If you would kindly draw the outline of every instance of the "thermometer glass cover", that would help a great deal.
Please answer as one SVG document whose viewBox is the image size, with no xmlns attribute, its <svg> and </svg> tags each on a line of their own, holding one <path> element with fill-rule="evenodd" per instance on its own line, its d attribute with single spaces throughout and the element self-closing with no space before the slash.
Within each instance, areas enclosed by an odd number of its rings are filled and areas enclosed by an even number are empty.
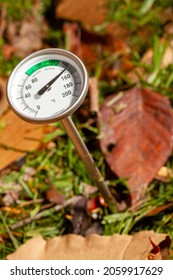
<svg viewBox="0 0 173 280">
<path fill-rule="evenodd" d="M 48 123 L 60 120 L 72 114 L 82 103 L 86 95 L 88 88 L 88 76 L 85 67 L 79 58 L 70 52 L 62 49 L 56 49 L 52 48 L 35 52 L 27 57 L 18 64 L 11 74 L 7 86 L 7 98 L 10 105 L 17 115 L 19 115 L 24 120 L 35 123 Z"/>
</svg>

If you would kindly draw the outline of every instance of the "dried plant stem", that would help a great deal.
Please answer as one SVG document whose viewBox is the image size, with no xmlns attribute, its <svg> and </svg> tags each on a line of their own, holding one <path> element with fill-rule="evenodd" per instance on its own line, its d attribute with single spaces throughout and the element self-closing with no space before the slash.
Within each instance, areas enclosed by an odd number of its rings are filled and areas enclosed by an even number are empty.
<svg viewBox="0 0 173 280">
<path fill-rule="evenodd" d="M 98 82 L 96 77 L 91 77 L 89 80 L 89 87 L 90 91 L 89 89 L 90 99 L 90 112 L 93 113 L 98 114 L 99 110 L 99 97 Z"/>
<path fill-rule="evenodd" d="M 65 208 L 70 205 L 72 205 L 78 202 L 81 198 L 81 196 L 75 196 L 67 200 L 62 204 L 60 205 L 56 205 L 54 206 L 48 210 L 47 209 L 42 211 L 35 215 L 36 216 L 26 218 L 14 224 L 9 228 L 12 230 L 14 230 L 24 226 L 32 222 L 33 221 L 35 221 L 47 216 L 50 215 L 50 211 L 51 213 L 51 214 L 59 211 L 64 208 Z"/>
</svg>

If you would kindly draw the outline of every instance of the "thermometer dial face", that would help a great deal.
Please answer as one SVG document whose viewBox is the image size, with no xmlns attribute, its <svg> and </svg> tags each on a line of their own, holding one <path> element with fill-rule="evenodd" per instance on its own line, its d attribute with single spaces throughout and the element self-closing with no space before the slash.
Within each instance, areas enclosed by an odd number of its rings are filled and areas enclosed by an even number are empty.
<svg viewBox="0 0 173 280">
<path fill-rule="evenodd" d="M 86 95 L 88 88 L 88 76 L 85 68 L 80 59 L 70 52 L 60 49 L 44 49 L 30 55 L 19 63 L 10 76 L 7 86 L 7 98 L 10 105 L 17 115 L 27 121 L 35 123 L 47 123 L 60 120 L 66 117 L 75 111 L 83 101 Z"/>
</svg>

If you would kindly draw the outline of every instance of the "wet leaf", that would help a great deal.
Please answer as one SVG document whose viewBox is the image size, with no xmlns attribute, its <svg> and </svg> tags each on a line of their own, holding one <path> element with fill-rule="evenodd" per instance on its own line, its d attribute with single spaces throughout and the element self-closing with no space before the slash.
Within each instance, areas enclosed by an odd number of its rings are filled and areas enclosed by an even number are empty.
<svg viewBox="0 0 173 280">
<path fill-rule="evenodd" d="M 131 203 L 133 204 L 143 197 L 148 183 L 152 181 L 160 167 L 162 167 L 172 150 L 172 140 L 173 116 L 170 104 L 167 98 L 154 91 L 147 89 L 135 88 L 116 95 L 112 95 L 106 99 L 102 106 L 100 116 L 100 122 L 101 136 L 100 143 L 102 151 L 112 171 L 119 176 L 127 179 L 131 195 Z"/>
</svg>

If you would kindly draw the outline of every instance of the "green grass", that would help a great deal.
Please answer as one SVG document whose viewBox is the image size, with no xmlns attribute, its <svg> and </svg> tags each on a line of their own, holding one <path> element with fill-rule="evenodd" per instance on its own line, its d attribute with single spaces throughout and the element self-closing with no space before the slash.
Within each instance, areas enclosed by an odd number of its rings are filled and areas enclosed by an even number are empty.
<svg viewBox="0 0 173 280">
<path fill-rule="evenodd" d="M 149 187 L 144 201 L 140 208 L 134 211 L 133 209 L 128 209 L 127 211 L 108 215 L 104 216 L 102 223 L 104 224 L 104 233 L 109 235 L 111 231 L 111 233 L 127 234 L 142 230 L 153 230 L 159 233 L 163 232 L 169 234 L 173 239 L 173 226 L 172 222 L 173 214 L 173 194 L 172 181 L 164 184 L 157 181 L 154 181 Z M 166 210 L 161 207 L 167 206 L 168 207 Z"/>
<path fill-rule="evenodd" d="M 72 232 L 72 225 L 68 219 L 71 207 L 65 208 L 54 214 L 51 207 L 44 211 L 45 215 L 41 218 L 15 230 L 11 230 L 11 226 L 27 216 L 32 217 L 49 204 L 45 196 L 47 190 L 53 185 L 55 189 L 63 194 L 66 199 L 83 193 L 85 183 L 92 185 L 92 181 L 82 162 L 60 123 L 57 123 L 53 132 L 45 136 L 39 150 L 27 153 L 25 162 L 21 167 L 0 176 L 0 199 L 1 203 L 0 214 L 0 236 L 3 240 L 0 244 L 0 259 L 4 259 L 6 255 L 14 251 L 18 246 L 37 234 L 47 238 Z M 172 105 L 173 101 L 172 89 L 173 83 L 172 64 L 162 68 L 161 62 L 170 39 L 169 34 L 164 33 L 164 23 L 161 18 L 160 14 L 164 8 L 172 6 L 172 1 L 167 0 L 161 1 L 148 0 L 142 1 L 115 1 L 111 0 L 109 6 L 110 10 L 107 22 L 100 29 L 105 27 L 108 22 L 117 21 L 130 31 L 128 41 L 133 67 L 141 67 L 145 75 L 139 78 L 139 82 L 142 86 L 151 88 L 168 97 Z M 145 199 L 139 208 L 135 211 L 130 208 L 124 212 L 110 213 L 107 207 L 98 207 L 97 218 L 103 228 L 102 234 L 109 235 L 116 233 L 125 234 L 132 234 L 137 231 L 150 229 L 169 234 L 173 239 L 173 226 L 172 222 L 173 214 L 173 182 L 171 178 L 167 182 L 163 183 L 157 180 L 153 181 L 148 188 Z M 107 178 L 107 167 L 98 145 L 99 130 L 95 123 L 91 126 L 86 123 L 86 116 L 79 120 L 76 119 L 79 112 L 74 116 L 74 120 L 81 135 L 91 151 L 96 162 L 103 175 L 109 182 L 109 186 L 114 193 L 123 188 L 127 192 L 126 183 L 122 178 Z M 99 80 L 100 102 L 104 101 L 105 96 L 133 86 L 133 83 L 126 74 L 120 71 L 115 81 Z M 21 2 L 17 0 L 16 2 L 6 1 L 8 12 L 8 20 L 20 21 L 23 17 L 21 12 L 24 7 L 29 16 L 32 11 L 33 0 Z M 60 26 L 51 26 L 45 41 L 50 43 L 54 47 L 60 44 L 62 48 L 64 41 Z M 2 53 L 0 59 L 1 66 L 0 75 L 8 75 L 20 59 L 13 57 L 8 61 L 4 60 Z M 94 73 L 99 79 L 102 66 L 106 70 L 117 57 L 111 54 L 97 64 Z M 11 190 L 15 191 L 19 197 L 7 208 L 3 208 L 3 199 L 5 194 Z M 153 60 L 151 64 L 141 64 L 141 58 L 149 46 L 153 51 Z M 46 9 L 50 9 L 52 2 L 48 0 L 44 0 L 42 13 L 46 13 Z M 146 37 L 141 35 L 144 30 L 156 36 L 149 36 L 146 43 Z M 167 166 L 172 169 L 172 154 L 167 162 Z M 95 221 L 89 213 L 90 225 Z M 2 48 L 5 41 L 5 37 L 0 42 Z M 88 110 L 87 101 L 82 107 Z M 160 43 L 163 33 L 165 38 L 164 42 Z M 5 1 L 0 1 L 1 6 Z M 165 205 L 169 206 L 164 210 Z"/>
<path fill-rule="evenodd" d="M 31 16 L 33 12 L 33 5 L 35 1 L 33 0 L 22 0 L 24 1 L 19 0 L 13 1 L 9 0 L 3 1 L 5 0 L 0 0 L 0 8 L 5 7 L 7 11 L 7 20 L 12 21 L 20 21 L 25 17 L 30 15 Z"/>
</svg>

